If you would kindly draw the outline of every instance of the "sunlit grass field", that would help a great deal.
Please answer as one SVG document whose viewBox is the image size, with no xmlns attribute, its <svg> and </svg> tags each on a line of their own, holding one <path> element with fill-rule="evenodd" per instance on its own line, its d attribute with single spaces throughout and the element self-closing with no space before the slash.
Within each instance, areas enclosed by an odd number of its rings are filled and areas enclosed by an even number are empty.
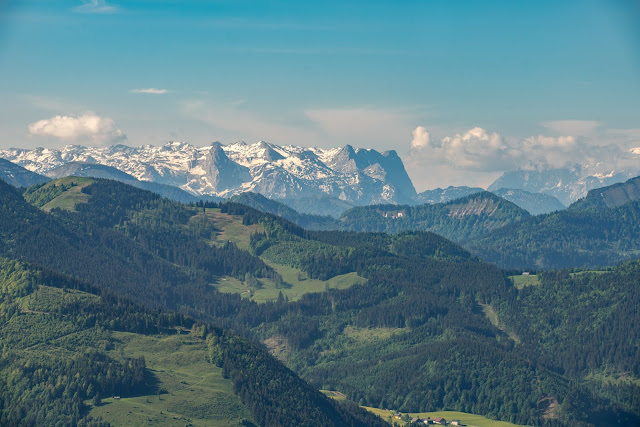
<svg viewBox="0 0 640 427">
<path fill-rule="evenodd" d="M 117 344 L 115 349 L 111 351 L 113 357 L 145 357 L 147 367 L 157 382 L 158 393 L 134 397 L 116 399 L 112 396 L 103 399 L 101 406 L 91 408 L 90 416 L 99 417 L 113 425 L 143 425 L 166 426 L 190 425 L 197 426 L 237 426 L 244 420 L 251 420 L 251 415 L 233 392 L 231 381 L 222 377 L 222 369 L 205 361 L 206 345 L 204 341 L 186 334 L 167 336 L 146 336 L 129 333 L 114 333 Z"/>
</svg>

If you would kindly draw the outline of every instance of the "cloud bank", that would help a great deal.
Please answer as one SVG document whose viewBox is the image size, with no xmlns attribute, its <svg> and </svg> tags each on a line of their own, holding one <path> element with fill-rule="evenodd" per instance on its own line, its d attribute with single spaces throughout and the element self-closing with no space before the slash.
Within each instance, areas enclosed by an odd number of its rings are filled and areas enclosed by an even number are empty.
<svg viewBox="0 0 640 427">
<path fill-rule="evenodd" d="M 435 139 L 429 129 L 418 125 L 412 132 L 405 163 L 418 188 L 432 188 L 450 185 L 472 185 L 486 187 L 505 171 L 520 169 L 533 170 L 572 167 L 578 163 L 593 173 L 606 173 L 616 170 L 640 171 L 640 129 L 606 129 L 599 122 L 571 120 L 548 122 L 541 124 L 551 135 L 540 134 L 522 138 L 508 138 L 496 132 L 490 132 L 480 127 L 475 127 L 463 132 Z"/>
<path fill-rule="evenodd" d="M 78 117 L 70 116 L 63 116 L 59 115 L 32 123 L 28 125 L 28 130 L 31 135 L 53 137 L 65 141 L 77 141 L 88 142 L 96 144 L 101 144 L 121 142 L 126 140 L 126 135 L 116 126 L 114 121 L 108 117 L 101 117 L 92 112 L 88 112 Z"/>
</svg>

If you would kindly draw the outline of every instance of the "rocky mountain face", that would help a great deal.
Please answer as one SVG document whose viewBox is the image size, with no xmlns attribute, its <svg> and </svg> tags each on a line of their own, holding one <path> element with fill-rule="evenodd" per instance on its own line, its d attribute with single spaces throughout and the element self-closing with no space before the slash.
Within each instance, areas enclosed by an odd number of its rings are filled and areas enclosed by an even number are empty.
<svg viewBox="0 0 640 427">
<path fill-rule="evenodd" d="M 44 174 L 72 162 L 106 165 L 126 173 L 140 181 L 175 186 L 192 194 L 225 197 L 250 191 L 281 201 L 304 199 L 325 201 L 329 198 L 352 205 L 365 205 L 379 203 L 410 203 L 416 196 L 416 192 L 400 158 L 395 151 L 379 152 L 367 149 L 355 149 L 350 146 L 326 150 L 293 146 L 280 146 L 262 141 L 254 144 L 239 142 L 229 145 L 223 145 L 217 142 L 205 147 L 199 147 L 183 142 L 172 142 L 159 146 L 129 147 L 121 144 L 108 147 L 87 147 L 75 145 L 66 146 L 59 150 L 42 148 L 32 150 L 20 149 L 0 150 L 0 156 L 33 172 Z"/>
<path fill-rule="evenodd" d="M 625 182 L 612 185 L 607 187 L 590 190 L 585 198 L 572 205 L 572 209 L 589 207 L 591 206 L 601 208 L 614 208 L 636 200 L 640 199 L 640 177 L 635 177 Z"/>
<path fill-rule="evenodd" d="M 519 189 L 513 189 L 504 188 L 493 191 L 493 193 L 509 201 L 526 210 L 533 215 L 545 214 L 567 208 L 558 199 L 548 194 L 542 193 L 531 193 L 527 191 Z"/>
<path fill-rule="evenodd" d="M 543 193 L 553 196 L 566 206 L 585 196 L 589 190 L 606 186 L 621 182 L 638 175 L 638 171 L 632 172 L 621 172 L 597 173 L 592 171 L 590 167 L 583 167 L 578 165 L 573 168 L 550 169 L 538 171 L 519 170 L 506 172 L 488 187 L 488 191 L 495 191 L 502 188 L 526 190 L 531 193 Z"/>
</svg>

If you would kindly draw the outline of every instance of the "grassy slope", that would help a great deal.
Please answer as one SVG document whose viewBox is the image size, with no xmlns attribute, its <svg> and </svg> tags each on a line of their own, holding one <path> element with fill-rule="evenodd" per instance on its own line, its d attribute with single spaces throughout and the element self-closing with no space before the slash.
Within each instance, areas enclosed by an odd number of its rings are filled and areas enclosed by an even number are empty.
<svg viewBox="0 0 640 427">
<path fill-rule="evenodd" d="M 43 189 L 55 185 L 66 185 L 73 183 L 77 184 L 76 186 L 72 187 L 44 205 L 42 209 L 49 212 L 51 209 L 58 208 L 65 210 L 73 210 L 76 204 L 81 203 L 86 203 L 89 196 L 80 190 L 85 187 L 96 181 L 92 178 L 78 177 L 66 177 L 57 180 L 51 181 L 44 186 Z"/>
<path fill-rule="evenodd" d="M 539 285 L 539 278 L 535 275 L 514 275 L 509 277 L 513 282 L 514 286 L 518 289 L 522 289 L 526 286 Z"/>
<path fill-rule="evenodd" d="M 238 293 L 257 302 L 264 302 L 277 299 L 280 292 L 292 301 L 298 300 L 304 294 L 314 292 L 322 292 L 328 289 L 346 289 L 356 284 L 363 284 L 366 280 L 355 273 L 351 273 L 337 276 L 325 281 L 310 279 L 300 270 L 293 267 L 275 263 L 261 256 L 261 258 L 265 263 L 276 270 L 282 277 L 286 285 L 279 290 L 271 280 L 265 279 L 259 280 L 261 286 L 257 289 L 251 290 L 240 281 L 231 277 L 225 277 L 213 284 L 219 291 L 227 293 Z M 260 225 L 252 225 L 248 226 L 242 224 L 242 216 L 221 213 L 219 209 L 208 209 L 206 211 L 207 218 L 213 220 L 217 231 L 212 243 L 221 244 L 227 241 L 233 242 L 241 249 L 249 250 L 251 234 L 264 230 Z"/>
<path fill-rule="evenodd" d="M 250 235 L 264 229 L 259 225 L 243 225 L 242 220 L 242 216 L 221 213 L 219 209 L 206 208 L 206 214 L 207 218 L 214 221 L 217 231 L 212 243 L 221 244 L 227 241 L 235 243 L 239 248 L 249 250 Z M 192 220 L 196 220 L 199 216 L 195 216 Z"/>
<path fill-rule="evenodd" d="M 237 425 L 243 420 L 251 420 L 250 413 L 233 393 L 231 381 L 222 377 L 222 370 L 205 361 L 206 343 L 186 333 L 182 335 L 145 335 L 111 331 L 98 327 L 82 329 L 60 317 L 50 314 L 64 301 L 84 301 L 98 297 L 84 292 L 40 286 L 36 291 L 17 300 L 23 315 L 13 317 L 8 323 L 0 326 L 0 339 L 10 345 L 13 350 L 21 352 L 24 358 L 55 358 L 68 357 L 94 347 L 112 348 L 109 352 L 112 358 L 120 359 L 145 356 L 147 368 L 157 382 L 155 389 L 168 391 L 159 395 L 150 389 L 150 394 L 116 400 L 111 397 L 104 399 L 101 406 L 92 408 L 90 415 L 100 417 L 114 425 L 172 425 L 189 423 L 195 426 L 222 426 Z"/>
<path fill-rule="evenodd" d="M 261 286 L 259 289 L 251 290 L 242 282 L 231 277 L 224 277 L 213 285 L 220 291 L 228 293 L 238 293 L 259 303 L 277 299 L 280 292 L 291 301 L 296 301 L 303 295 L 307 293 L 318 292 L 323 292 L 328 289 L 346 289 L 356 284 L 364 283 L 366 280 L 355 273 L 356 272 L 337 276 L 325 281 L 307 278 L 307 275 L 300 270 L 292 267 L 274 263 L 264 258 L 262 258 L 265 263 L 276 270 L 280 274 L 287 285 L 279 289 L 276 286 L 274 282 L 268 279 L 259 279 Z"/>
<path fill-rule="evenodd" d="M 117 399 L 110 398 L 104 399 L 102 405 L 91 410 L 90 415 L 101 418 L 114 425 L 123 425 L 127 424 L 168 426 L 187 423 L 196 426 L 224 426 L 239 425 L 240 421 L 250 419 L 251 415 L 233 392 L 231 380 L 222 378 L 222 370 L 205 361 L 206 345 L 203 341 L 187 335 L 165 336 L 146 336 L 129 333 L 114 333 L 113 337 L 117 344 L 115 349 L 111 351 L 113 357 L 125 355 L 132 357 L 144 356 L 149 369 L 157 380 L 159 390 L 165 389 L 167 393 Z"/>
<path fill-rule="evenodd" d="M 495 310 L 491 305 L 485 304 L 480 303 L 483 312 L 490 321 L 492 325 L 498 328 L 507 334 L 511 340 L 513 340 L 516 344 L 520 344 L 521 340 L 513 331 L 508 330 L 507 326 L 501 323 Z"/>
</svg>

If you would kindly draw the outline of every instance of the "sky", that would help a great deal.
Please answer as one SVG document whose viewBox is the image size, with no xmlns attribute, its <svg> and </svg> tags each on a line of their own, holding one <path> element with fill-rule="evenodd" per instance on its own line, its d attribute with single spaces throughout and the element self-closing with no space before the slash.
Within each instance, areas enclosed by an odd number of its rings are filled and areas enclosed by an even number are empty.
<svg viewBox="0 0 640 427">
<path fill-rule="evenodd" d="M 0 148 L 61 147 L 68 144 L 97 145 L 159 145 L 169 141 L 186 141 L 196 145 L 244 140 L 329 148 L 349 144 L 356 147 L 398 151 L 418 191 L 451 185 L 487 186 L 506 170 L 567 167 L 577 163 L 594 165 L 603 171 L 640 168 L 640 0 L 471 1 L 457 0 L 354 1 L 136 0 L 0 0 Z"/>
</svg>

